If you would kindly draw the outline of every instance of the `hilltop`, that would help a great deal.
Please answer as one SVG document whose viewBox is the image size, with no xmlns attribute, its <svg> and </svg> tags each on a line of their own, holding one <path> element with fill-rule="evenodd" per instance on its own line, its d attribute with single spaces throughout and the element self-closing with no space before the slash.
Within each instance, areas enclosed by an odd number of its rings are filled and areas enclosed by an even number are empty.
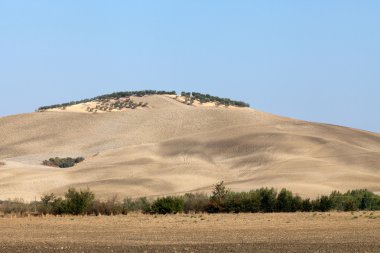
<svg viewBox="0 0 380 253">
<path fill-rule="evenodd" d="M 105 198 L 117 194 L 121 197 L 154 196 L 195 191 L 207 191 L 218 181 L 224 180 L 229 188 L 236 190 L 247 190 L 263 186 L 285 187 L 304 197 L 313 197 L 336 190 L 364 188 L 380 193 L 380 134 L 338 126 L 308 122 L 265 113 L 251 108 L 244 102 L 204 95 L 199 93 L 151 92 L 143 92 L 115 93 L 94 98 L 57 105 L 41 107 L 36 112 L 0 118 L 0 199 L 13 198 L 22 198 L 29 200 L 48 192 L 63 193 L 69 186 L 80 187 L 90 187 L 99 196 Z M 53 157 L 85 157 L 84 161 L 70 168 L 45 167 L 41 162 Z"/>
<path fill-rule="evenodd" d="M 149 103 L 141 101 L 141 99 L 137 99 L 145 96 L 154 95 L 164 95 L 172 98 L 179 102 L 189 105 L 198 106 L 204 106 L 245 107 L 249 107 L 249 104 L 241 101 L 232 100 L 227 98 L 222 98 L 196 92 L 181 92 L 180 96 L 177 95 L 175 91 L 166 91 L 145 90 L 141 91 L 116 92 L 99 96 L 89 99 L 85 99 L 77 101 L 73 101 L 68 103 L 58 104 L 47 106 L 43 106 L 37 109 L 36 112 L 51 111 L 64 110 L 72 112 L 88 112 L 92 113 L 103 112 L 107 112 L 124 111 L 130 109 L 135 109 L 139 107 L 147 107 Z"/>
</svg>

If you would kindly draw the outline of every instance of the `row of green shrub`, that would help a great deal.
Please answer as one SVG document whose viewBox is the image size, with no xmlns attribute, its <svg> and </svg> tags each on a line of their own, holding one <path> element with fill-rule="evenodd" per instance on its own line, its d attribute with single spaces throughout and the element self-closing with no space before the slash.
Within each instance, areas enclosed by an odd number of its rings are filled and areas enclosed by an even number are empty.
<svg viewBox="0 0 380 253">
<path fill-rule="evenodd" d="M 44 160 L 42 163 L 42 165 L 54 167 L 66 168 L 75 166 L 76 164 L 81 162 L 84 161 L 84 158 L 82 157 L 73 158 L 69 157 L 64 158 L 54 157 L 56 158 L 51 158 L 48 160 Z"/>
<path fill-rule="evenodd" d="M 204 94 L 197 92 L 181 92 L 181 96 L 183 96 L 189 99 L 194 99 L 200 101 L 201 103 L 214 102 L 219 103 L 226 106 L 231 106 L 244 107 L 248 107 L 251 106 L 247 103 L 240 101 L 232 100 L 228 98 L 221 98 L 216 96 L 212 96 L 208 94 Z"/>
<path fill-rule="evenodd" d="M 183 212 L 231 213 L 249 212 L 253 213 L 257 212 L 261 212 L 265 213 L 270 212 L 325 212 L 333 210 L 342 211 L 373 210 L 380 210 L 380 196 L 366 190 L 357 190 L 349 191 L 343 194 L 335 191 L 328 196 L 322 196 L 312 200 L 308 198 L 303 199 L 299 196 L 295 195 L 290 191 L 283 189 L 279 193 L 273 188 L 262 188 L 246 192 L 233 192 L 225 189 L 224 184 L 217 184 L 211 197 L 204 194 L 185 194 L 184 196 L 160 198 L 153 202 L 148 212 L 161 214 Z"/>
<path fill-rule="evenodd" d="M 135 96 L 141 97 L 145 95 L 164 95 L 162 94 L 176 95 L 176 91 L 168 91 L 148 90 L 143 90 L 139 91 L 134 91 L 116 92 L 108 94 L 102 95 L 92 98 L 88 99 L 84 99 L 76 101 L 72 101 L 67 103 L 57 104 L 46 106 L 39 107 L 37 110 L 40 111 L 57 108 L 71 106 L 77 104 L 84 103 L 96 100 L 112 99 L 117 98 Z"/>
<path fill-rule="evenodd" d="M 180 196 L 168 196 L 150 200 L 143 198 L 136 199 L 126 198 L 121 202 L 115 197 L 105 201 L 95 200 L 95 195 L 89 189 L 77 191 L 73 188 L 69 189 L 64 198 L 57 197 L 53 194 L 43 196 L 40 201 L 25 204 L 19 201 L 6 201 L 0 202 L 0 212 L 7 213 L 24 213 L 33 212 L 39 214 L 50 214 L 59 215 L 66 214 L 79 215 L 83 214 L 98 215 L 126 214 L 132 211 L 140 211 L 144 213 L 153 214 L 185 213 L 194 212 L 220 213 L 261 212 L 265 213 L 270 212 L 326 212 L 331 210 L 346 211 L 369 210 L 380 210 L 380 196 L 377 195 L 365 189 L 349 191 L 345 193 L 333 192 L 328 196 L 321 196 L 312 200 L 308 198 L 302 198 L 285 189 L 278 192 L 273 188 L 262 188 L 245 192 L 235 192 L 231 191 L 224 186 L 223 182 L 215 185 L 213 192 L 211 196 L 201 193 L 190 193 Z"/>
</svg>

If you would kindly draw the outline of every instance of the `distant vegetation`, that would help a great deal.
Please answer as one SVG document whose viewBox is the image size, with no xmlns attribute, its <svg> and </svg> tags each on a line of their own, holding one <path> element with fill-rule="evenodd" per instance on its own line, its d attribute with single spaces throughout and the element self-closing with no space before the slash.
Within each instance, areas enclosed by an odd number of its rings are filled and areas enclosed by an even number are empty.
<svg viewBox="0 0 380 253">
<path fill-rule="evenodd" d="M 183 212 L 184 210 L 184 199 L 181 197 L 175 197 L 169 196 L 167 197 L 159 198 L 153 202 L 150 208 L 149 212 L 152 213 L 162 214 Z"/>
<path fill-rule="evenodd" d="M 37 210 L 41 213 L 45 214 L 49 213 L 58 215 L 61 214 L 71 214 L 75 215 L 84 214 L 88 213 L 88 211 L 92 206 L 95 200 L 95 195 L 89 189 L 77 191 L 76 189 L 70 188 L 66 194 L 64 199 L 58 198 L 53 194 L 43 196 Z"/>
<path fill-rule="evenodd" d="M 41 163 L 46 166 L 65 168 L 72 167 L 81 162 L 85 160 L 84 159 L 83 157 L 72 158 L 70 157 L 62 158 L 57 157 L 53 158 L 48 159 L 50 160 L 45 160 Z"/>
<path fill-rule="evenodd" d="M 163 94 L 172 95 L 177 95 L 176 91 L 168 91 L 146 90 L 140 91 L 133 91 L 117 92 L 103 95 L 92 98 L 75 101 L 71 101 L 71 102 L 46 106 L 39 107 L 37 111 L 42 111 L 50 109 L 61 108 L 66 108 L 66 107 L 82 103 L 88 103 L 86 102 L 96 101 L 105 103 L 107 100 L 114 99 L 127 98 L 133 96 L 142 97 L 146 95 L 165 95 Z M 217 104 L 228 106 L 249 107 L 249 104 L 241 101 L 232 100 L 227 98 L 221 98 L 216 96 L 212 96 L 208 94 L 204 94 L 196 92 L 181 92 L 181 96 L 184 96 L 190 105 L 194 100 L 198 100 L 201 103 L 213 102 Z M 133 104 L 132 101 L 123 105 L 117 105 L 117 107 L 134 108 L 142 105 Z"/>
<path fill-rule="evenodd" d="M 212 96 L 208 94 L 204 94 L 196 92 L 181 92 L 181 96 L 184 96 L 191 105 L 194 100 L 198 100 L 200 103 L 204 103 L 211 102 L 227 106 L 247 107 L 251 106 L 247 103 L 240 101 L 232 100 L 228 98 L 221 98 L 216 96 Z"/>
<path fill-rule="evenodd" d="M 0 166 L 4 166 L 5 164 L 5 163 L 0 161 Z"/>
<path fill-rule="evenodd" d="M 96 100 L 99 102 L 94 108 L 88 107 L 87 106 L 87 111 L 89 112 L 93 112 L 102 111 L 109 112 L 113 110 L 132 109 L 134 109 L 138 107 L 145 107 L 149 104 L 141 102 L 138 103 L 133 101 L 130 97 L 125 97 L 127 98 L 113 98 L 113 102 L 111 99 L 100 99 Z"/>
<path fill-rule="evenodd" d="M 143 90 L 141 91 L 135 91 L 117 92 L 103 95 L 88 99 L 79 100 L 77 101 L 73 101 L 66 103 L 58 104 L 47 106 L 43 106 L 38 108 L 38 111 L 42 111 L 50 109 L 59 108 L 63 108 L 77 104 L 90 102 L 93 101 L 98 101 L 110 99 L 116 99 L 133 96 L 141 97 L 145 95 L 161 95 L 165 94 L 176 95 L 176 91 L 167 91 L 147 90 Z"/>
<path fill-rule="evenodd" d="M 341 211 L 376 210 L 380 210 L 380 196 L 377 195 L 365 189 L 348 191 L 346 193 L 342 193 L 335 191 L 328 196 L 321 196 L 315 199 L 302 198 L 285 189 L 278 192 L 273 188 L 262 188 L 245 192 L 233 192 L 226 188 L 223 181 L 215 185 L 211 196 L 200 193 L 190 193 L 180 196 L 168 196 L 156 199 L 151 201 L 144 197 L 136 199 L 126 198 L 121 202 L 115 197 L 103 202 L 95 199 L 95 194 L 88 189 L 78 191 L 73 188 L 69 189 L 64 198 L 58 197 L 52 194 L 42 196 L 40 201 L 29 203 L 25 203 L 21 200 L 7 201 L 0 201 L 0 213 L 9 214 L 27 214 L 27 213 L 60 215 L 65 214 L 80 215 L 84 214 L 95 215 L 107 215 L 126 214 L 133 211 L 140 211 L 147 214 L 157 214 L 186 213 L 193 212 L 198 213 L 202 212 L 211 213 L 238 213 L 242 212 L 249 213 L 264 212 L 262 213 L 279 212 L 325 212 L 333 210 Z"/>
</svg>

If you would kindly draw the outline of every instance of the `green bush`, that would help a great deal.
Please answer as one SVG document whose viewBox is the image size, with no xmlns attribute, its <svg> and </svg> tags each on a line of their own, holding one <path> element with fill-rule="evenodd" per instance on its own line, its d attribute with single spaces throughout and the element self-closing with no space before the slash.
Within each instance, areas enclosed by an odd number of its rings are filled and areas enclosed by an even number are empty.
<svg viewBox="0 0 380 253">
<path fill-rule="evenodd" d="M 313 206 L 309 198 L 302 200 L 301 205 L 301 207 L 300 211 L 305 212 L 311 212 L 313 210 Z"/>
<path fill-rule="evenodd" d="M 282 189 L 278 195 L 277 197 L 276 206 L 276 211 L 281 212 L 290 212 L 294 211 L 293 208 L 293 193 L 285 189 Z"/>
<path fill-rule="evenodd" d="M 68 209 L 67 201 L 63 200 L 60 196 L 59 198 L 54 199 L 52 203 L 52 208 L 51 213 L 55 215 L 69 214 L 70 213 Z"/>
<path fill-rule="evenodd" d="M 53 158 L 48 159 L 50 160 L 45 160 L 41 163 L 46 166 L 65 168 L 72 167 L 81 162 L 85 160 L 84 159 L 83 157 L 72 158 L 70 157 L 62 158 L 57 157 Z"/>
<path fill-rule="evenodd" d="M 327 212 L 328 211 L 332 210 L 333 206 L 333 203 L 331 199 L 327 196 L 321 196 L 312 202 L 313 207 L 313 211 Z"/>
<path fill-rule="evenodd" d="M 263 212 L 271 212 L 275 211 L 276 200 L 277 194 L 276 190 L 273 188 L 262 188 L 258 190 L 258 193 L 260 197 L 260 211 Z"/>
<path fill-rule="evenodd" d="M 90 189 L 77 191 L 75 188 L 69 188 L 68 192 L 65 194 L 65 198 L 67 207 L 67 211 L 68 213 L 76 215 L 81 214 L 85 214 L 90 206 L 92 205 L 95 199 L 95 195 L 89 190 Z"/>
<path fill-rule="evenodd" d="M 184 201 L 182 197 L 175 197 L 169 196 L 167 197 L 159 198 L 153 202 L 152 206 L 151 207 L 151 213 L 164 214 L 169 214 L 183 212 L 184 210 Z"/>
<path fill-rule="evenodd" d="M 258 192 L 256 191 L 252 191 L 248 192 L 229 192 L 227 195 L 225 202 L 225 206 L 224 208 L 226 212 L 232 212 L 236 213 L 243 212 L 259 212 L 261 203 L 260 200 L 260 196 Z"/>
<path fill-rule="evenodd" d="M 285 189 L 282 189 L 278 195 L 277 196 L 276 204 L 276 208 L 275 208 L 277 212 L 294 212 L 303 210 L 303 204 L 304 204 L 302 200 L 299 196 L 294 196 L 292 192 Z"/>
<path fill-rule="evenodd" d="M 95 197 L 94 193 L 89 190 L 90 189 L 77 191 L 75 188 L 69 188 L 68 192 L 65 195 L 65 199 L 57 198 L 54 194 L 46 195 L 42 196 L 40 205 L 39 206 L 39 212 L 43 214 L 50 213 L 57 215 L 66 214 L 71 214 L 76 215 L 88 213 L 89 208 L 93 205 Z"/>
</svg>

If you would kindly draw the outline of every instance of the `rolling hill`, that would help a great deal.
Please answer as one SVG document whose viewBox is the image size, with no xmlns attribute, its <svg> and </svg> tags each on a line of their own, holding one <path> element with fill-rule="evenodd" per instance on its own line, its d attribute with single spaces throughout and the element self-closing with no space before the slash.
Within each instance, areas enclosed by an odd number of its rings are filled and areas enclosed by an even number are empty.
<svg viewBox="0 0 380 253">
<path fill-rule="evenodd" d="M 102 199 L 116 194 L 121 197 L 155 196 L 193 191 L 209 191 L 215 182 L 224 180 L 230 189 L 242 191 L 264 186 L 285 187 L 304 197 L 313 197 L 336 190 L 342 191 L 363 187 L 380 194 L 380 134 L 338 126 L 314 123 L 277 116 L 246 107 L 217 105 L 213 102 L 193 101 L 190 106 L 184 97 L 161 94 L 160 95 L 132 96 L 133 103 L 114 101 L 86 101 L 62 107 L 44 109 L 33 113 L 16 115 L 0 118 L 0 163 L 0 192 L 0 199 L 21 198 L 28 200 L 38 199 L 41 194 L 52 192 L 60 194 L 71 186 L 82 188 L 89 187 Z M 68 157 L 84 156 L 86 160 L 73 167 L 64 169 L 40 165 L 42 161 L 52 157 Z M 123 107 L 116 107 L 121 103 Z"/>
</svg>

